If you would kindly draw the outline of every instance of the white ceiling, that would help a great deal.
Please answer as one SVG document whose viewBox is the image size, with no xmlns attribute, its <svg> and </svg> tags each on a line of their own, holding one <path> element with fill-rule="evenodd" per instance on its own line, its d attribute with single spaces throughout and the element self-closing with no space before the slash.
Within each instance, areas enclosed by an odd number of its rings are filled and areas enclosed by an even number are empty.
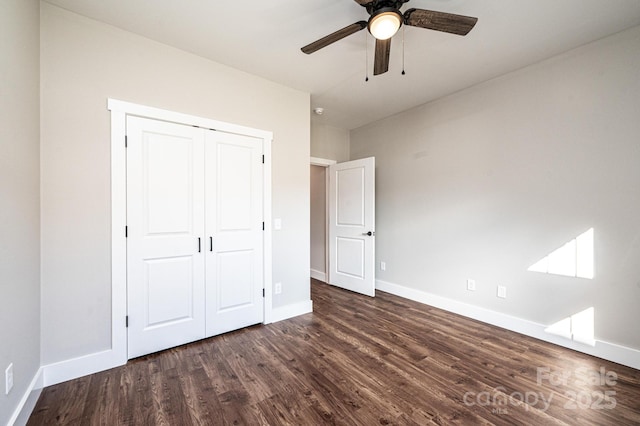
<svg viewBox="0 0 640 426">
<path fill-rule="evenodd" d="M 46 0 L 49 3 L 290 87 L 312 93 L 312 107 L 323 106 L 325 114 L 313 119 L 333 126 L 352 129 L 471 86 L 633 26 L 640 24 L 640 0 L 411 0 L 403 9 L 414 7 L 478 17 L 477 26 L 465 37 L 411 27 L 405 27 L 405 62 L 406 76 L 402 76 L 402 38 L 400 33 L 393 38 L 389 73 L 372 77 L 373 41 L 365 29 L 311 55 L 302 54 L 301 47 L 336 30 L 368 17 L 365 9 L 351 0 Z M 368 36 L 369 81 L 365 82 L 366 40 Z"/>
</svg>

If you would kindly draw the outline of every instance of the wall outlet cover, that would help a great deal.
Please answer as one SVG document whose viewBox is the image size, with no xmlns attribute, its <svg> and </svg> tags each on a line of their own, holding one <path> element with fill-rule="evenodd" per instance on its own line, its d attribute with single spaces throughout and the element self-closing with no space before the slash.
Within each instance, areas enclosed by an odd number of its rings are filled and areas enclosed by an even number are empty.
<svg viewBox="0 0 640 426">
<path fill-rule="evenodd" d="M 471 279 L 467 279 L 467 290 L 471 291 L 475 291 L 476 289 L 476 284 L 475 280 Z"/>
<path fill-rule="evenodd" d="M 499 285 L 497 288 L 497 297 L 502 298 L 506 298 L 507 296 L 507 290 L 506 286 Z"/>
</svg>

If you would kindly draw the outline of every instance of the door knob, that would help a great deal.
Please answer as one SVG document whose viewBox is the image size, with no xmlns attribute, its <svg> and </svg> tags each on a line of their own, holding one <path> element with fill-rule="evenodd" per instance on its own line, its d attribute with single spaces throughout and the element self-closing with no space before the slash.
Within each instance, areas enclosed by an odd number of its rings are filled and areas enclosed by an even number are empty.
<svg viewBox="0 0 640 426">
<path fill-rule="evenodd" d="M 364 235 L 370 236 L 375 235 L 375 232 L 369 231 L 368 232 L 361 234 Z"/>
</svg>

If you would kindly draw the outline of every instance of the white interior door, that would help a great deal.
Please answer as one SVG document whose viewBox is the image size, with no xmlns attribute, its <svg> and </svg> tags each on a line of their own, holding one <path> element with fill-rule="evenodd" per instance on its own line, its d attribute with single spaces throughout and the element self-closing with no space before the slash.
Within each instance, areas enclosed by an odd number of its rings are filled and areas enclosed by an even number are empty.
<svg viewBox="0 0 640 426">
<path fill-rule="evenodd" d="M 328 166 L 329 178 L 329 283 L 349 290 L 371 296 L 375 296 L 375 159 L 372 157 Z"/>
<path fill-rule="evenodd" d="M 206 157 L 206 279 L 207 283 L 206 306 L 206 335 L 211 336 L 262 322 L 264 318 L 263 249 L 264 228 L 263 221 L 263 183 L 262 140 L 250 137 L 220 132 L 207 132 L 205 145 Z"/>
<path fill-rule="evenodd" d="M 204 131 L 198 128 L 130 116 L 127 120 L 127 227 L 128 231 L 127 246 L 128 338 L 128 357 L 132 358 L 203 338 L 205 334 L 204 221 Z"/>
</svg>

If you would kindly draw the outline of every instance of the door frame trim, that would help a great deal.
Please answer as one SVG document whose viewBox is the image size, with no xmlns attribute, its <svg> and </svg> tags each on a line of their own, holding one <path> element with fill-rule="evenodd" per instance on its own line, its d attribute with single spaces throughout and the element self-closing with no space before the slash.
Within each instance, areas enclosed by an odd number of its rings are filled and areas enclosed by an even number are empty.
<svg viewBox="0 0 640 426">
<path fill-rule="evenodd" d="M 272 271 L 272 216 L 271 147 L 274 136 L 271 132 L 210 119 L 108 98 L 107 108 L 111 113 L 111 287 L 111 321 L 111 346 L 107 363 L 113 367 L 127 363 L 127 332 L 125 323 L 127 312 L 127 271 L 126 267 L 127 259 L 125 230 L 127 209 L 126 202 L 126 152 L 125 148 L 126 118 L 130 115 L 211 129 L 263 139 L 263 153 L 265 157 L 263 172 L 263 216 L 265 224 L 263 259 L 264 284 L 265 292 L 263 325 L 272 322 L 273 316 Z"/>
</svg>

